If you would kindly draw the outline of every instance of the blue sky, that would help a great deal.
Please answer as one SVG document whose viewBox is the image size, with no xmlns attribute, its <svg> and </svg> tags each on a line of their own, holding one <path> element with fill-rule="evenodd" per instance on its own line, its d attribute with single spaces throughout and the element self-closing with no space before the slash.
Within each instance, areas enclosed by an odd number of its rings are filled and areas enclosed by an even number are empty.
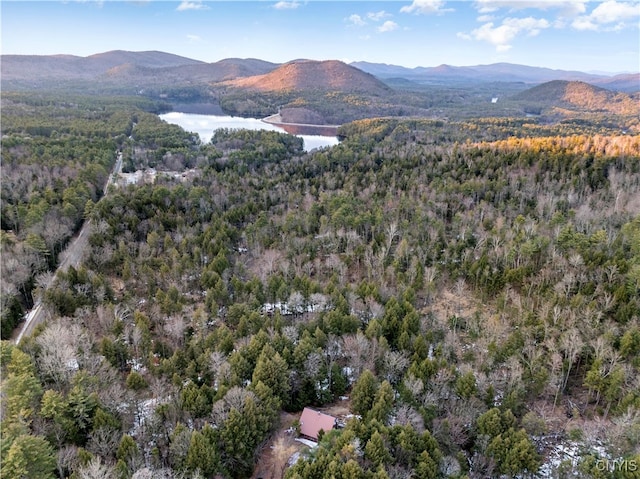
<svg viewBox="0 0 640 479">
<path fill-rule="evenodd" d="M 70 54 L 84 56 L 116 49 L 135 51 L 158 50 L 208 62 L 234 57 L 257 58 L 279 63 L 301 58 L 322 60 L 365 61 L 407 66 L 472 65 L 506 62 L 568 70 L 619 72 L 640 70 L 640 0 L 488 0 L 466 1 L 427 0 L 389 1 L 324 1 L 320 0 L 254 1 L 161 1 L 157 0 L 103 1 L 13 1 L 1 0 L 2 54 Z"/>
</svg>

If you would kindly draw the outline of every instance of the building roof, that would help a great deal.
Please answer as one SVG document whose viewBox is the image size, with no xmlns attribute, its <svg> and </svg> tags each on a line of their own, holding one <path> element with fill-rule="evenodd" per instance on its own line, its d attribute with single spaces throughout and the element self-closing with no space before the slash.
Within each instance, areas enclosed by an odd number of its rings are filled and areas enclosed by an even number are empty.
<svg viewBox="0 0 640 479">
<path fill-rule="evenodd" d="M 319 431 L 322 430 L 326 432 L 333 429 L 335 425 L 335 419 L 333 416 L 319 412 L 309 408 L 304 408 L 300 420 L 300 431 L 302 435 L 317 440 Z"/>
</svg>

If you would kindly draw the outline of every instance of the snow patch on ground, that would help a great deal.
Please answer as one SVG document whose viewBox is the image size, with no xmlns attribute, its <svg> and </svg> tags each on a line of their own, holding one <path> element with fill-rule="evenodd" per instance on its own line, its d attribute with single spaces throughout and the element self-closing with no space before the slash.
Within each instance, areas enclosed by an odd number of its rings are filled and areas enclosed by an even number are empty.
<svg viewBox="0 0 640 479">
<path fill-rule="evenodd" d="M 556 473 L 561 464 L 571 464 L 571 469 L 573 470 L 577 467 L 580 457 L 580 445 L 574 442 L 570 442 L 563 444 L 556 444 L 548 454 L 545 462 L 538 471 L 538 477 L 543 478 L 552 478 L 556 476 Z"/>
<path fill-rule="evenodd" d="M 590 454 L 599 458 L 606 460 L 612 459 L 602 444 L 598 443 L 588 445 L 573 441 L 564 441 L 553 446 L 545 456 L 545 461 L 537 472 L 536 477 L 543 479 L 553 479 L 557 477 L 560 467 L 568 474 L 566 477 L 581 477 L 578 466 L 582 458 Z"/>
<path fill-rule="evenodd" d="M 157 407 L 161 404 L 168 402 L 169 398 L 151 398 L 138 403 L 134 412 L 134 422 L 132 430 L 130 432 L 130 436 L 136 437 L 144 428 L 146 424 L 152 417 Z"/>
<path fill-rule="evenodd" d="M 266 314 L 274 314 L 278 310 L 281 315 L 287 315 L 320 312 L 326 310 L 326 307 L 317 304 L 297 305 L 291 305 L 286 302 L 278 302 L 274 303 L 264 303 L 262 307 L 262 312 Z"/>
<path fill-rule="evenodd" d="M 288 466 L 290 467 L 294 465 L 300 460 L 302 456 L 300 452 L 296 452 L 289 458 L 288 462 Z"/>
<path fill-rule="evenodd" d="M 302 438 L 296 438 L 295 441 L 297 441 L 313 449 L 314 447 L 315 449 L 318 445 L 316 442 Z"/>
</svg>

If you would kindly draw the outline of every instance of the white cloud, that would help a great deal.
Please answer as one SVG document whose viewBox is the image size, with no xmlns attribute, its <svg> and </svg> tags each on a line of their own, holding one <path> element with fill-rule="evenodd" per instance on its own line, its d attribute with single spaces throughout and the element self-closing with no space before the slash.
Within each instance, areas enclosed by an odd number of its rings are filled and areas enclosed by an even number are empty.
<svg viewBox="0 0 640 479">
<path fill-rule="evenodd" d="M 97 7 L 95 8 L 102 8 L 104 5 L 104 0 L 75 0 L 77 4 L 78 3 L 87 4 Z M 62 2 L 65 3 L 67 2 Z"/>
<path fill-rule="evenodd" d="M 553 9 L 560 10 L 563 16 L 575 16 L 584 13 L 586 9 L 585 5 L 588 0 L 476 0 L 476 7 L 480 13 L 489 13 L 494 12 L 500 9 L 507 9 L 512 12 L 515 11 L 528 9 L 547 10 Z"/>
<path fill-rule="evenodd" d="M 495 18 L 494 16 L 490 15 L 482 15 L 476 18 L 477 21 L 483 23 L 490 22 L 494 20 Z"/>
<path fill-rule="evenodd" d="M 636 17 L 640 17 L 640 2 L 626 3 L 609 0 L 599 5 L 591 13 L 592 18 L 600 23 L 610 23 L 630 19 Z"/>
<path fill-rule="evenodd" d="M 595 7 L 590 14 L 581 16 L 575 19 L 572 24 L 573 28 L 579 30 L 618 30 L 625 27 L 627 21 L 631 21 L 635 19 L 635 25 L 637 26 L 640 19 L 640 2 L 619 2 L 615 0 L 608 0 Z"/>
<path fill-rule="evenodd" d="M 346 19 L 345 20 L 356 26 L 363 26 L 367 24 L 362 18 L 360 15 L 356 14 L 352 14 Z"/>
<path fill-rule="evenodd" d="M 443 0 L 413 0 L 412 4 L 408 6 L 405 6 L 400 9 L 400 12 L 404 13 L 427 14 L 440 14 L 452 11 L 452 9 L 444 9 L 445 1 Z"/>
<path fill-rule="evenodd" d="M 273 8 L 280 10 L 295 9 L 299 7 L 300 5 L 298 2 L 294 1 L 286 1 L 282 0 L 284 1 L 280 1 L 273 5 Z"/>
<path fill-rule="evenodd" d="M 183 0 L 180 5 L 176 9 L 177 11 L 200 10 L 206 10 L 210 8 L 207 5 L 203 4 L 201 0 L 195 0 L 191 1 L 187 0 Z"/>
<path fill-rule="evenodd" d="M 383 19 L 384 18 L 391 16 L 391 15 L 383 10 L 384 11 L 375 12 L 371 12 L 367 13 L 367 18 L 368 18 L 373 21 L 379 21 Z"/>
<path fill-rule="evenodd" d="M 388 20 L 383 23 L 378 29 L 379 32 L 382 33 L 390 32 L 395 30 L 398 28 L 398 24 L 395 22 Z"/>
<path fill-rule="evenodd" d="M 196 35 L 188 34 L 187 37 L 190 43 L 198 43 L 202 40 L 200 36 Z"/>
<path fill-rule="evenodd" d="M 495 46 L 497 51 L 504 52 L 512 48 L 511 42 L 519 35 L 524 33 L 529 36 L 535 36 L 543 29 L 549 28 L 551 25 L 546 19 L 538 19 L 531 17 L 526 18 L 507 18 L 498 26 L 494 26 L 494 22 L 489 22 L 474 30 L 470 34 L 462 33 L 458 33 L 458 37 L 468 40 L 474 39 L 480 41 L 485 41 Z"/>
<path fill-rule="evenodd" d="M 595 31 L 599 29 L 599 26 L 593 22 L 589 16 L 583 16 L 574 20 L 571 25 L 574 29 L 579 30 L 591 30 Z"/>
</svg>

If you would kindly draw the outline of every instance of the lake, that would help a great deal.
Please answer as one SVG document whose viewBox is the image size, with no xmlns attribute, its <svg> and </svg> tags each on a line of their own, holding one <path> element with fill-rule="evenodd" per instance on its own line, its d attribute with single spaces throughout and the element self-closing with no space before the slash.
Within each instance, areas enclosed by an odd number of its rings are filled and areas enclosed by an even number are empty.
<svg viewBox="0 0 640 479">
<path fill-rule="evenodd" d="M 169 123 L 178 125 L 187 131 L 198 133 L 203 143 L 208 143 L 211 139 L 215 130 L 220 128 L 262 130 L 267 130 L 283 132 L 286 131 L 282 128 L 255 118 L 246 118 L 227 116 L 207 115 L 177 112 L 172 112 L 160 115 L 161 119 Z M 317 148 L 336 145 L 340 142 L 336 136 L 327 136 L 299 134 L 298 136 L 303 139 L 305 151 L 310 151 Z"/>
</svg>

